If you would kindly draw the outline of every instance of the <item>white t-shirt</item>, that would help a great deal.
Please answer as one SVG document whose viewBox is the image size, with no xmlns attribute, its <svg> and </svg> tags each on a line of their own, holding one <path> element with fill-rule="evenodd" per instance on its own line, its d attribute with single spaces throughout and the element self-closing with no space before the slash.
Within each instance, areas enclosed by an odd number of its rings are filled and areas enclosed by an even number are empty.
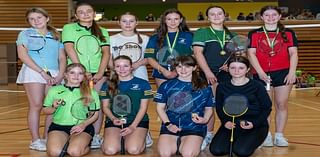
<svg viewBox="0 0 320 157">
<path fill-rule="evenodd" d="M 141 61 L 144 57 L 144 54 L 147 43 L 148 43 L 149 37 L 145 35 L 141 34 L 139 34 L 141 37 L 143 42 L 140 44 L 139 44 L 137 35 L 136 34 L 132 36 L 124 36 L 120 33 L 118 33 L 116 34 L 111 36 L 110 39 L 110 47 L 111 53 L 113 57 L 114 58 L 118 56 L 119 56 L 119 51 L 122 47 L 124 45 L 129 42 L 133 42 L 138 44 L 141 47 L 142 51 L 140 59 Z M 139 67 L 133 71 L 134 76 L 135 76 L 148 81 L 148 75 L 146 65 L 145 67 L 144 65 Z"/>
</svg>

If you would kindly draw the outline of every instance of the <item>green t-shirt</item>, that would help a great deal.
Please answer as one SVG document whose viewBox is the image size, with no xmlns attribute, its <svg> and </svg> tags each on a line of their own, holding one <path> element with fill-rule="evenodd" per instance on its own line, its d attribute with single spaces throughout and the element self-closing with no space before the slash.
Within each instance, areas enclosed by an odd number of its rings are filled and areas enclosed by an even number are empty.
<svg viewBox="0 0 320 157">
<path fill-rule="evenodd" d="M 60 125 L 69 126 L 76 125 L 84 121 L 85 120 L 79 120 L 72 116 L 71 111 L 72 104 L 80 98 L 81 98 L 80 88 L 71 88 L 66 87 L 63 85 L 58 85 L 60 86 L 55 86 L 49 89 L 49 90 L 44 102 L 44 107 L 49 107 L 53 105 L 54 100 L 61 99 L 65 101 L 65 105 L 61 106 L 59 106 L 53 114 L 53 123 Z M 95 103 L 96 104 L 93 104 L 89 105 L 89 110 L 92 111 L 96 111 L 100 110 L 100 102 L 98 93 L 94 90 L 92 90 L 91 95 Z"/>
<path fill-rule="evenodd" d="M 89 36 L 92 35 L 91 30 L 91 29 L 81 25 L 78 23 L 70 23 L 72 24 L 68 24 L 64 25 L 62 33 L 62 42 L 65 43 L 72 43 L 74 44 L 74 48 L 76 51 L 78 55 L 81 64 L 82 63 L 86 68 L 88 72 L 94 73 L 98 72 L 99 67 L 101 60 L 102 54 L 101 49 L 100 47 L 99 51 L 91 55 L 80 55 L 82 54 L 78 52 L 82 50 L 78 49 L 77 43 L 81 37 L 85 36 Z M 103 28 L 100 28 L 101 31 L 106 41 L 104 42 L 100 41 L 100 39 L 96 37 L 97 40 L 100 46 L 101 47 L 110 45 L 110 38 L 107 29 Z M 68 64 L 72 63 L 70 59 L 68 59 Z M 90 44 L 90 42 L 86 42 L 84 43 Z"/>
</svg>

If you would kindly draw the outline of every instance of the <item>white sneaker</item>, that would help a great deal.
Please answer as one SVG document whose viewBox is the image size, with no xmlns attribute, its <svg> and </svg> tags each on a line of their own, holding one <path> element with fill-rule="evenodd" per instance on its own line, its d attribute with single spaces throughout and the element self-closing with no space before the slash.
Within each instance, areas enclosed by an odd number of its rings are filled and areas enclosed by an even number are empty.
<svg viewBox="0 0 320 157">
<path fill-rule="evenodd" d="M 98 134 L 95 134 L 92 140 L 90 148 L 92 149 L 96 149 L 100 148 L 101 144 L 102 146 L 103 141 L 102 137 Z"/>
<path fill-rule="evenodd" d="M 205 149 L 211 142 L 214 136 L 214 134 L 210 132 L 207 132 L 207 133 L 201 145 L 201 151 L 205 150 Z"/>
<path fill-rule="evenodd" d="M 289 144 L 286 138 L 282 136 L 275 136 L 274 143 L 276 146 L 283 147 L 288 147 Z"/>
<path fill-rule="evenodd" d="M 269 132 L 263 143 L 262 142 L 261 146 L 266 147 L 273 147 L 273 142 L 271 133 Z"/>
<path fill-rule="evenodd" d="M 38 139 L 33 142 L 31 142 L 31 144 L 29 146 L 30 149 L 40 151 L 46 151 L 46 144 L 40 139 Z"/>
<path fill-rule="evenodd" d="M 152 146 L 153 144 L 153 142 L 149 129 L 146 137 L 146 147 L 148 148 Z"/>
</svg>

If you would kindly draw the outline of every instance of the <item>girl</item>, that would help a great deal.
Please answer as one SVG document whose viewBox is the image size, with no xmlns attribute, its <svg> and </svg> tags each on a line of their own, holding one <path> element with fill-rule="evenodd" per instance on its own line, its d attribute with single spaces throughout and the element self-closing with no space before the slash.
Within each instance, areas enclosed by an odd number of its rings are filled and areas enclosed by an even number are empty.
<svg viewBox="0 0 320 157">
<path fill-rule="evenodd" d="M 140 154 L 144 151 L 145 147 L 145 140 L 149 126 L 149 119 L 147 113 L 146 115 L 149 99 L 153 97 L 150 84 L 145 80 L 133 76 L 132 71 L 132 64 L 131 59 L 127 56 L 120 55 L 114 59 L 114 67 L 115 73 L 112 74 L 110 82 L 108 83 L 108 87 L 104 86 L 103 87 L 102 91 L 106 91 L 106 96 L 102 96 L 103 111 L 107 117 L 105 124 L 104 139 L 102 146 L 102 150 L 104 154 L 109 155 L 114 155 L 120 151 L 120 138 L 122 135 L 125 140 L 125 148 L 128 153 L 132 155 L 136 155 Z M 125 118 L 126 124 L 120 116 L 116 114 L 117 112 L 113 110 L 115 104 L 113 98 L 118 95 L 124 95 L 128 96 L 131 101 L 131 108 L 130 112 Z"/>
<path fill-rule="evenodd" d="M 271 107 L 272 103 L 265 89 L 261 83 L 255 80 L 251 80 L 246 76 L 250 69 L 250 64 L 248 59 L 242 56 L 231 57 L 228 63 L 228 71 L 232 77 L 230 81 L 225 82 L 218 85 L 216 93 L 216 111 L 221 123 L 221 125 L 211 142 L 209 150 L 215 156 L 227 155 L 230 150 L 230 143 L 231 129 L 234 128 L 234 139 L 232 152 L 241 157 L 247 157 L 253 154 L 256 149 L 261 145 L 267 135 L 269 126 L 267 120 L 267 118 L 271 111 Z M 227 97 L 236 95 L 241 95 L 248 100 L 248 109 L 245 114 L 235 119 L 235 123 L 232 123 L 232 118 L 226 115 L 223 110 L 224 101 Z"/>
<path fill-rule="evenodd" d="M 145 35 L 138 33 L 136 28 L 138 24 L 137 19 L 137 17 L 129 12 L 125 12 L 127 13 L 121 15 L 119 21 L 118 21 L 121 28 L 121 32 L 111 36 L 110 39 L 110 44 L 112 57 L 114 58 L 120 55 L 120 49 L 123 49 L 123 45 L 124 46 L 132 47 L 132 49 L 135 49 L 135 45 L 141 48 L 141 56 L 140 60 L 138 60 L 132 65 L 134 69 L 133 73 L 135 77 L 137 77 L 141 78 L 145 80 L 148 80 L 148 76 L 147 71 L 145 64 L 146 64 L 146 60 L 144 58 L 144 53 L 149 37 Z M 113 64 L 112 62 L 112 58 L 110 58 L 109 66 L 110 64 L 111 68 Z M 128 56 L 130 56 L 129 53 Z"/>
<path fill-rule="evenodd" d="M 144 54 L 147 42 L 148 42 L 149 38 L 148 36 L 141 34 L 138 33 L 136 27 L 138 25 L 137 20 L 138 22 L 137 17 L 129 12 L 126 12 L 126 13 L 120 16 L 119 23 L 120 26 L 122 31 L 121 32 L 110 37 L 111 42 L 110 40 L 111 53 L 113 57 L 114 58 L 120 55 L 120 49 L 124 49 L 124 47 L 130 47 L 127 49 L 137 49 L 136 47 L 140 47 L 138 49 L 141 49 L 141 58 L 134 63 L 132 64 L 133 70 L 134 68 L 133 75 L 136 77 L 141 78 L 148 81 L 148 76 L 147 69 L 145 65 L 147 61 L 148 60 L 144 59 Z M 146 142 L 146 147 L 151 147 L 153 143 L 149 130 L 147 135 Z M 112 58 L 110 58 L 109 64 L 111 68 L 112 66 Z M 130 56 L 130 53 L 126 55 Z"/>
<path fill-rule="evenodd" d="M 44 107 L 43 111 L 47 114 L 53 114 L 53 121 L 49 129 L 47 147 L 48 147 L 47 154 L 50 156 L 58 156 L 70 136 L 70 141 L 69 145 L 67 149 L 67 153 L 71 156 L 82 156 L 88 153 L 90 149 L 89 146 L 91 140 L 94 134 L 94 129 L 92 124 L 98 117 L 98 112 L 100 108 L 100 102 L 99 97 L 96 91 L 91 88 L 88 83 L 85 73 L 86 73 L 85 68 L 82 64 L 78 63 L 72 63 L 67 66 L 65 76 L 66 80 L 66 84 L 58 86 L 52 87 L 49 91 L 44 103 Z M 80 120 L 75 117 L 72 112 L 72 107 L 74 102 L 80 98 L 84 98 L 84 105 L 88 105 L 88 109 L 89 108 L 93 115 L 89 118 L 85 120 Z M 96 104 L 85 104 L 89 99 L 94 101 Z"/>
<path fill-rule="evenodd" d="M 154 69 L 152 75 L 155 79 L 157 87 L 162 83 L 168 79 L 176 78 L 177 74 L 172 68 L 170 64 L 162 65 L 160 64 L 158 59 L 160 59 L 155 56 L 159 55 L 159 52 L 162 51 L 166 53 L 164 56 L 168 56 L 169 57 L 173 55 L 172 60 L 175 57 L 183 55 L 191 55 L 192 53 L 191 45 L 192 41 L 192 34 L 186 24 L 186 20 L 184 16 L 183 16 L 181 12 L 175 9 L 167 9 L 163 14 L 160 20 L 160 25 L 156 30 L 156 34 L 152 35 L 149 40 L 145 53 L 145 58 L 147 58 L 149 63 Z M 165 57 L 161 60 L 165 60 L 168 58 Z"/>
<path fill-rule="evenodd" d="M 206 11 L 206 15 L 210 23 L 210 26 L 203 28 L 198 29 L 194 34 L 193 43 L 192 42 L 195 57 L 198 63 L 201 70 L 200 75 L 207 80 L 208 83 L 212 85 L 213 93 L 214 93 L 218 83 L 223 83 L 221 82 L 230 80 L 230 76 L 228 72 L 226 67 L 225 62 L 229 56 L 226 52 L 225 47 L 225 43 L 232 39 L 235 34 L 230 32 L 224 23 L 226 16 L 226 12 L 222 7 L 218 6 L 210 6 Z M 213 131 L 214 122 L 212 119 L 208 124 L 208 132 L 201 149 L 204 150 L 211 141 L 213 136 L 212 130 Z"/>
<path fill-rule="evenodd" d="M 265 24 L 260 28 L 249 32 L 248 36 L 251 42 L 248 51 L 248 57 L 254 69 L 253 73 L 255 78 L 268 86 L 271 85 L 271 89 L 268 92 L 271 99 L 274 98 L 275 102 L 275 111 L 276 109 L 275 118 L 275 138 L 273 143 L 270 131 L 263 145 L 264 146 L 273 146 L 274 143 L 277 146 L 288 146 L 287 140 L 283 135 L 283 134 L 288 117 L 288 100 L 292 87 L 296 80 L 295 73 L 298 61 L 297 49 L 298 43 L 295 33 L 290 29 L 285 28 L 283 24 L 280 23 L 281 15 L 281 11 L 278 7 L 272 6 L 264 6 L 260 12 L 262 20 Z"/>
<path fill-rule="evenodd" d="M 48 88 L 55 84 L 59 84 L 62 80 L 64 71 L 66 64 L 66 58 L 62 43 L 60 43 L 60 35 L 58 31 L 50 25 L 51 18 L 45 10 L 41 8 L 29 8 L 26 13 L 26 20 L 31 27 L 19 33 L 17 41 L 16 40 L 17 45 L 18 57 L 23 63 L 17 79 L 17 83 L 23 84 L 27 95 L 29 104 L 28 117 L 28 126 L 32 137 L 32 141 L 28 148 L 40 151 L 46 151 L 46 145 L 45 140 L 41 140 L 39 133 L 39 129 L 40 113 L 42 108 L 44 96 L 47 92 Z M 51 117 L 47 117 L 44 135 L 45 139 L 47 135 L 47 130 Z"/>
<path fill-rule="evenodd" d="M 196 71 L 196 60 L 191 56 L 181 56 L 176 58 L 175 66 L 178 76 L 176 79 L 169 80 L 163 83 L 159 88 L 155 97 L 154 101 L 157 102 L 157 112 L 162 122 L 158 144 L 158 151 L 161 157 L 168 157 L 173 155 L 177 152 L 181 153 L 182 156 L 198 156 L 200 152 L 200 147 L 205 136 L 207 129 L 206 124 L 209 120 L 212 114 L 213 101 L 213 97 L 211 88 L 206 86 L 206 84 L 204 80 L 200 78 Z M 171 99 L 175 102 L 184 104 L 189 103 L 193 104 L 187 112 L 178 114 L 175 110 L 176 104 L 171 111 L 170 97 L 178 96 L 174 99 Z M 189 95 L 190 101 L 186 100 L 184 93 L 190 93 Z M 177 144 L 177 140 L 181 137 L 181 144 Z"/>
<path fill-rule="evenodd" d="M 107 30 L 98 26 L 94 19 L 96 13 L 94 9 L 90 4 L 84 3 L 78 3 L 75 8 L 75 16 L 77 19 L 77 23 L 66 24 L 63 28 L 62 35 L 62 39 L 65 46 L 66 51 L 69 58 L 68 63 L 82 63 L 86 68 L 88 73 L 87 74 L 94 84 L 94 89 L 98 91 L 101 87 L 106 78 L 104 75 L 108 64 L 109 58 L 109 46 L 110 42 L 109 37 Z M 79 53 L 87 50 L 80 50 L 84 46 L 81 44 L 89 44 L 86 46 L 90 46 L 90 42 L 81 43 L 80 45 L 77 45 L 77 43 L 81 37 L 90 36 L 90 35 L 94 36 L 100 47 L 97 53 L 89 55 L 82 55 Z M 95 135 L 91 147 L 94 148 L 99 148 L 102 142 L 99 134 L 101 127 L 103 119 L 102 112 L 100 112 L 99 119 L 94 123 L 95 129 Z M 78 46 L 82 46 L 80 49 Z"/>
</svg>

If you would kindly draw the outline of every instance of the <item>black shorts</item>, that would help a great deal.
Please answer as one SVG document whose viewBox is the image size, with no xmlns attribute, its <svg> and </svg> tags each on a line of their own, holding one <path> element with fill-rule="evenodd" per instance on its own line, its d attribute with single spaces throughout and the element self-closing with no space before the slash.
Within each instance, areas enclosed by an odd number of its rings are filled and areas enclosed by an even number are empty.
<svg viewBox="0 0 320 157">
<path fill-rule="evenodd" d="M 163 127 L 161 127 L 160 134 L 160 135 L 163 134 L 167 134 L 177 136 L 182 136 L 180 137 L 185 136 L 192 135 L 199 136 L 203 138 L 206 136 L 207 130 L 203 131 L 204 132 L 199 131 L 185 130 L 181 130 L 180 132 L 176 133 L 170 132 L 167 128 L 163 129 Z"/>
<path fill-rule="evenodd" d="M 113 127 L 120 128 L 121 130 L 121 125 L 117 126 L 119 125 L 114 125 L 112 121 L 108 120 L 105 122 L 105 128 Z M 141 121 L 138 125 L 137 127 L 149 129 L 149 121 Z M 125 128 L 131 125 L 131 123 L 126 123 L 128 124 L 124 124 L 123 127 L 124 128 Z"/>
<path fill-rule="evenodd" d="M 75 125 L 70 126 L 66 126 L 60 125 L 53 123 L 51 123 L 51 125 L 49 127 L 48 133 L 52 131 L 62 131 L 68 134 L 69 136 L 70 134 L 70 132 L 71 128 Z M 87 126 L 83 132 L 85 132 L 91 136 L 93 137 L 95 133 L 94 128 L 92 124 L 91 124 Z"/>
<path fill-rule="evenodd" d="M 267 73 L 268 76 L 269 74 L 272 81 L 271 82 L 271 86 L 273 87 L 277 87 L 286 85 L 286 83 L 284 81 L 285 78 L 289 72 L 289 69 L 284 69 L 282 70 L 274 71 Z M 257 80 L 264 84 L 266 87 L 266 82 L 260 79 L 258 75 L 259 74 L 254 74 L 253 77 L 253 79 Z"/>
</svg>

